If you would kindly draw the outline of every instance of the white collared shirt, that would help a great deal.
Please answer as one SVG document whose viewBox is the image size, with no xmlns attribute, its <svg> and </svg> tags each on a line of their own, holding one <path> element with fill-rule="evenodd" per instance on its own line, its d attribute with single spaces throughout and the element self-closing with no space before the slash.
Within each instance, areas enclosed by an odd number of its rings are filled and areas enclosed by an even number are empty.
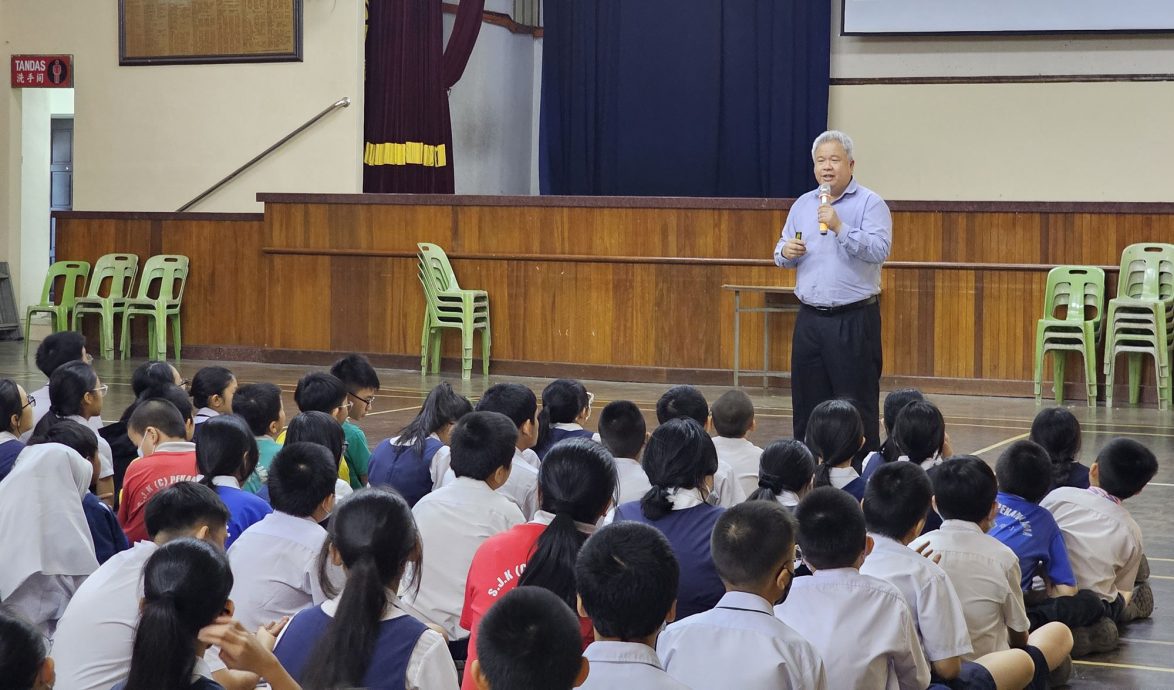
<svg viewBox="0 0 1174 690">
<path fill-rule="evenodd" d="M 928 660 L 933 662 L 970 655 L 973 649 L 967 624 L 959 598 L 948 575 L 941 567 L 899 542 L 883 535 L 870 533 L 874 540 L 874 547 L 859 572 L 892 583 L 902 594 L 909 606 Z"/>
<path fill-rule="evenodd" d="M 615 458 L 615 466 L 617 471 L 619 487 L 619 497 L 617 505 L 639 500 L 647 493 L 651 486 L 645 471 L 639 462 L 633 459 L 625 458 Z"/>
<path fill-rule="evenodd" d="M 235 477 L 223 475 L 213 477 L 211 481 L 214 486 L 220 486 L 238 489 L 241 489 L 240 482 Z M 202 476 L 196 480 L 197 482 Z"/>
<path fill-rule="evenodd" d="M 934 552 L 941 555 L 940 566 L 949 576 L 959 598 L 971 637 L 973 652 L 963 658 L 970 660 L 998 651 L 1009 649 L 1008 628 L 1023 633 L 1030 628 L 1023 601 L 1019 562 L 1014 552 L 995 538 L 982 532 L 979 526 L 972 522 L 951 519 L 944 521 L 940 528 L 923 535 L 909 545 L 914 549 L 928 543 Z"/>
<path fill-rule="evenodd" d="M 473 557 L 480 545 L 488 538 L 524 522 L 524 517 L 518 507 L 507 497 L 490 489 L 486 482 L 460 476 L 451 484 L 427 494 L 414 506 L 413 512 L 426 552 L 418 591 L 401 588 L 405 603 L 424 617 L 424 623 L 435 623 L 444 630 L 449 640 L 460 640 L 470 633 L 460 627 L 459 620 L 463 608 L 466 580 Z M 404 575 L 405 588 L 411 579 L 411 572 Z"/>
<path fill-rule="evenodd" d="M 1114 600 L 1118 594 L 1132 592 L 1143 552 L 1142 531 L 1125 506 L 1085 489 L 1061 487 L 1052 491 L 1040 502 L 1040 506 L 1052 513 L 1062 533 L 1078 588 L 1092 590 L 1108 601 Z"/>
<path fill-rule="evenodd" d="M 700 688 L 787 688 L 820 689 L 827 688 L 826 674 L 821 657 L 807 641 L 774 615 L 772 605 L 760 596 L 741 592 L 727 592 L 712 610 L 696 614 L 668 626 L 657 639 L 657 651 L 666 671 L 679 681 Z"/>
<path fill-rule="evenodd" d="M 785 507 L 792 510 L 798 506 L 800 499 L 797 493 L 788 490 L 784 490 L 776 495 L 776 500 Z"/>
<path fill-rule="evenodd" d="M 208 407 L 203 407 L 196 411 L 193 417 L 193 421 L 194 425 L 199 425 L 211 418 L 221 414 L 217 411 Z"/>
<path fill-rule="evenodd" d="M 829 478 L 831 486 L 841 489 L 859 477 L 859 473 L 850 465 L 845 467 L 833 467 L 829 468 Z"/>
<path fill-rule="evenodd" d="M 111 448 L 109 444 L 97 431 L 101 426 L 101 421 L 99 418 L 97 427 L 93 426 L 92 420 L 96 418 L 85 418 L 78 415 L 67 416 L 66 419 L 77 422 L 90 429 L 98 443 L 98 449 L 100 464 L 100 468 L 99 479 L 104 479 L 113 476 L 114 472 L 112 457 L 113 457 Z"/>
<path fill-rule="evenodd" d="M 6 431 L 0 431 L 0 444 L 15 440 L 19 441 L 18 437 L 10 432 Z"/>
<path fill-rule="evenodd" d="M 732 507 L 746 500 L 746 495 L 735 475 L 733 468 L 727 462 L 718 459 L 718 468 L 714 475 L 714 485 L 713 490 L 717 497 L 717 505 L 726 508 Z"/>
<path fill-rule="evenodd" d="M 732 468 L 734 478 L 740 486 L 744 495 L 748 496 L 758 488 L 758 477 L 760 460 L 763 449 L 755 445 L 745 438 L 735 438 L 716 436 L 712 439 L 720 461 L 725 462 Z"/>
<path fill-rule="evenodd" d="M 787 599 L 774 609 L 776 615 L 811 643 L 823 659 L 830 688 L 894 688 L 923 690 L 930 683 L 930 669 L 919 641 L 911 612 L 899 590 L 887 582 L 862 574 L 853 567 L 817 571 L 813 576 L 796 578 Z"/>
<path fill-rule="evenodd" d="M 654 649 L 642 643 L 611 641 L 595 641 L 587 647 L 584 653 L 589 662 L 589 672 L 585 683 L 579 687 L 583 690 L 616 690 L 620 688 L 630 688 L 634 690 L 689 690 L 689 686 L 683 684 L 664 671 Z"/>
<path fill-rule="evenodd" d="M 529 520 L 538 508 L 538 470 L 536 464 L 531 464 L 525 454 L 529 453 L 537 458 L 531 449 L 523 451 L 516 449 L 511 466 L 511 471 L 505 483 L 496 490 L 514 503 L 522 513 L 524 518 Z M 441 485 L 448 486 L 456 482 L 456 476 L 450 466 L 445 472 Z"/>
<path fill-rule="evenodd" d="M 535 469 L 539 469 L 541 464 L 541 460 L 537 454 L 531 449 L 526 449 L 521 451 L 521 456 L 524 461 Z"/>
<path fill-rule="evenodd" d="M 18 439 L 26 444 L 31 437 L 36 426 L 48 412 L 51 405 L 48 383 L 29 394 L 35 401 L 33 408 L 33 426 Z M 96 432 L 103 427 L 104 423 L 100 416 L 95 416 L 87 419 L 76 417 Z"/>
</svg>

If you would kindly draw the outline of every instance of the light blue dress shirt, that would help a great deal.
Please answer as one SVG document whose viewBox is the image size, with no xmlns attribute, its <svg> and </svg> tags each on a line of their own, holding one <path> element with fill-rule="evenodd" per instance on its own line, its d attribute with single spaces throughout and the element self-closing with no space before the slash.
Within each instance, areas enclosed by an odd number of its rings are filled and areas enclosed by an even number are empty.
<svg viewBox="0 0 1174 690">
<path fill-rule="evenodd" d="M 841 306 L 864 300 L 881 292 L 880 271 L 890 252 L 892 235 L 892 219 L 886 203 L 875 193 L 859 184 L 853 178 L 842 196 L 831 203 L 842 224 L 838 234 L 830 229 L 825 236 L 819 233 L 818 210 L 819 206 L 818 189 L 809 192 L 796 199 L 790 210 L 774 254 L 775 264 L 781 267 L 797 269 L 796 295 L 803 304 L 822 307 Z M 785 242 L 795 236 L 796 231 L 801 231 L 806 247 L 806 254 L 792 261 L 784 258 L 782 252 Z"/>
</svg>

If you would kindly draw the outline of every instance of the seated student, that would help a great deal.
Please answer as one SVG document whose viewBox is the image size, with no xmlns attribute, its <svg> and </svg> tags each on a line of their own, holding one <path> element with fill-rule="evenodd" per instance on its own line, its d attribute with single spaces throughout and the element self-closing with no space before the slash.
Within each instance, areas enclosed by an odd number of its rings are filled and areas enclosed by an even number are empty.
<svg viewBox="0 0 1174 690">
<path fill-rule="evenodd" d="M 931 475 L 934 493 L 933 505 L 944 521 L 940 529 L 925 534 L 910 544 L 917 550 L 927 549 L 941 558 L 939 564 L 949 577 L 959 597 L 970 634 L 973 652 L 963 658 L 969 660 L 1012 648 L 1026 650 L 1032 657 L 1035 672 L 1031 687 L 1047 687 L 1049 673 L 1066 663 L 1073 641 L 1070 630 L 1062 623 L 1050 623 L 1029 634 L 1030 625 L 1023 602 L 1019 562 L 1013 551 L 988 534 L 998 512 L 996 477 L 990 467 L 978 457 L 960 455 L 937 467 Z"/>
<path fill-rule="evenodd" d="M 666 671 L 677 680 L 694 687 L 781 688 L 827 688 L 827 680 L 823 662 L 812 646 L 796 632 L 774 616 L 773 605 L 787 596 L 794 576 L 796 526 L 789 512 L 775 501 L 750 501 L 727 510 L 718 519 L 711 539 L 714 562 L 727 591 L 715 608 L 672 624 L 658 637 L 657 651 Z"/>
<path fill-rule="evenodd" d="M 56 682 L 53 659 L 48 656 L 48 648 L 41 633 L 23 618 L 6 613 L 0 608 L 0 678 L 4 679 L 6 688 L 13 690 L 52 690 Z"/>
<path fill-rule="evenodd" d="M 489 538 L 478 549 L 469 568 L 460 626 L 470 632 L 467 671 L 476 657 L 479 621 L 514 587 L 535 586 L 551 590 L 569 606 L 575 604 L 574 565 L 579 549 L 611 506 L 618 478 L 609 452 L 594 441 L 574 437 L 559 443 L 548 454 L 539 471 L 540 491 L 543 504 L 532 520 Z M 593 640 L 591 621 L 582 619 L 582 648 Z M 462 687 L 471 690 L 475 688 L 472 674 L 466 671 Z"/>
<path fill-rule="evenodd" d="M 577 437 L 593 438 L 593 434 L 581 426 L 590 417 L 592 397 L 580 381 L 569 379 L 557 379 L 546 386 L 542 393 L 542 407 L 539 417 L 539 427 L 534 451 L 541 461 L 553 445 L 566 438 Z"/>
<path fill-rule="evenodd" d="M 353 404 L 349 399 L 345 385 L 334 375 L 322 372 L 310 372 L 301 378 L 296 385 L 294 395 L 295 403 L 302 413 L 313 412 L 321 412 L 331 417 L 341 426 L 346 419 Z M 286 433 L 284 432 L 275 440 L 280 444 L 287 442 Z"/>
<path fill-rule="evenodd" d="M 843 400 L 828 400 L 816 406 L 810 415 L 804 441 L 818 461 L 814 479 L 814 487 L 831 486 L 846 491 L 858 501 L 863 497 L 865 482 L 852 466 L 852 460 L 865 441 L 862 422 L 858 410 L 851 402 Z"/>
<path fill-rule="evenodd" d="M 483 618 L 476 631 L 477 658 L 470 662 L 465 678 L 472 678 L 472 687 L 478 690 L 506 689 L 515 690 L 566 690 L 583 685 L 590 668 L 581 655 L 578 620 L 572 611 L 552 593 L 539 587 L 525 587 L 508 592 Z"/>
<path fill-rule="evenodd" d="M 86 364 L 92 364 L 92 356 L 86 351 L 84 335 L 75 331 L 63 331 L 48 335 L 40 342 L 35 355 L 35 364 L 47 379 L 51 379 L 53 372 L 63 364 L 74 361 L 80 361 Z M 48 412 L 51 405 L 48 380 L 42 387 L 30 392 L 30 396 L 36 401 L 33 405 L 33 426 L 35 427 Z M 96 430 L 101 428 L 103 423 L 99 415 L 92 419 L 88 419 L 84 422 Z M 23 433 L 20 440 L 25 443 L 32 435 L 32 430 Z"/>
<path fill-rule="evenodd" d="M 892 437 L 894 426 L 897 418 L 902 409 L 909 403 L 925 399 L 921 391 L 912 388 L 894 390 L 887 394 L 884 401 L 882 421 L 886 437 L 879 450 L 871 452 L 862 460 L 861 476 L 866 477 L 871 474 L 869 468 L 875 463 L 885 463 L 897 461 L 902 454 L 896 445 Z M 872 472 L 878 467 L 872 467 Z"/>
<path fill-rule="evenodd" d="M 143 519 L 143 511 L 147 502 L 155 492 L 178 481 L 195 480 L 199 473 L 196 464 L 195 445 L 186 439 L 187 431 L 181 415 L 174 405 L 163 399 L 146 400 L 138 406 L 128 422 L 128 435 L 142 456 L 130 465 L 124 478 L 123 490 L 118 512 L 119 520 L 131 543 L 148 538 Z"/>
<path fill-rule="evenodd" d="M 792 439 L 784 439 L 770 443 L 761 455 L 758 476 L 758 488 L 750 494 L 747 500 L 763 500 L 776 501 L 793 514 L 801 500 L 812 488 L 816 464 L 814 457 L 805 444 Z"/>
<path fill-rule="evenodd" d="M 895 423 L 891 438 L 901 453 L 899 460 L 912 462 L 918 464 L 932 476 L 934 470 L 944 459 L 952 456 L 953 452 L 945 426 L 944 418 L 938 408 L 929 400 L 913 401 L 905 406 L 899 414 Z M 922 533 L 938 529 L 942 523 L 942 518 L 935 510 L 930 509 Z M 872 468 L 879 468 L 881 463 L 873 463 Z"/>
<path fill-rule="evenodd" d="M 873 540 L 873 548 L 860 569 L 861 573 L 889 582 L 898 589 L 909 606 L 934 680 L 954 688 L 1022 688 L 1031 681 L 1035 667 L 1030 656 L 1020 649 L 989 653 L 976 661 L 962 661 L 974 651 L 959 598 L 948 576 L 937 564 L 906 546 L 921 534 L 932 500 L 932 485 L 925 471 L 913 463 L 895 462 L 881 464 L 868 484 L 862 506 L 869 535 Z"/>
<path fill-rule="evenodd" d="M 215 416 L 231 413 L 233 396 L 238 386 L 237 380 L 230 370 L 221 366 L 202 367 L 192 378 L 190 392 L 194 405 L 197 409 L 194 416 L 194 423 L 198 426 Z"/>
<path fill-rule="evenodd" d="M 911 613 L 900 591 L 890 583 L 862 574 L 859 569 L 872 548 L 872 540 L 867 536 L 864 518 L 857 500 L 845 492 L 827 487 L 817 487 L 802 500 L 795 514 L 799 524 L 798 544 L 813 576 L 796 578 L 786 600 L 774 608 L 775 615 L 810 642 L 822 657 L 830 688 L 927 688 L 930 673 Z"/>
<path fill-rule="evenodd" d="M 285 427 L 286 419 L 280 388 L 270 383 L 255 383 L 241 386 L 236 390 L 233 399 L 233 413 L 246 421 L 254 437 L 258 451 L 258 461 L 253 473 L 246 479 L 242 486 L 245 491 L 256 494 L 266 482 L 273 459 L 282 446 L 275 440 Z"/>
<path fill-rule="evenodd" d="M 15 459 L 24 448 L 25 444 L 18 439 L 26 432 L 32 429 L 33 421 L 33 408 L 36 400 L 28 395 L 23 388 L 10 379 L 0 379 L 0 418 L 4 427 L 0 434 L 0 482 L 11 472 Z"/>
<path fill-rule="evenodd" d="M 509 418 L 495 412 L 473 412 L 462 417 L 451 432 L 451 467 L 457 478 L 455 482 L 425 495 L 412 509 L 428 555 L 421 566 L 405 576 L 400 595 L 426 622 L 440 627 L 444 632 L 455 660 L 466 659 L 469 632 L 459 625 L 467 577 L 475 553 L 486 540 L 523 522 L 524 518 L 516 505 L 505 496 L 495 491 L 507 481 L 516 447 L 517 428 Z M 409 586 L 417 577 L 424 585 L 418 588 Z"/>
<path fill-rule="evenodd" d="M 747 496 L 757 490 L 759 462 L 763 449 L 750 442 L 746 436 L 756 428 L 754 406 L 749 396 L 741 390 L 729 390 L 714 402 L 711 409 L 712 424 L 717 434 L 713 439 L 718 455 L 719 461 L 729 464 L 733 470 L 735 480 L 740 484 L 743 494 Z"/>
<path fill-rule="evenodd" d="M 323 568 L 327 559 L 343 567 L 347 579 L 340 591 L 331 586 L 326 590 L 331 599 L 296 613 L 282 632 L 273 652 L 292 677 L 307 688 L 400 687 L 409 690 L 456 687 L 455 668 L 443 637 L 406 613 L 393 593 L 410 563 L 418 567 L 424 550 L 409 507 L 400 496 L 389 490 L 372 488 L 359 491 L 339 508 L 331 520 L 326 549 L 321 554 Z"/>
<path fill-rule="evenodd" d="M 1040 445 L 1047 451 L 1052 463 L 1052 482 L 1051 489 L 1064 486 L 1086 489 L 1090 486 L 1089 475 L 1089 468 L 1076 460 L 1081 448 L 1082 436 L 1080 423 L 1070 411 L 1062 406 L 1042 409 L 1033 420 L 1030 433 L 1030 440 Z"/>
<path fill-rule="evenodd" d="M 448 441 L 454 425 L 473 409 L 468 399 L 454 391 L 449 383 L 443 382 L 431 390 L 416 417 L 395 436 L 380 443 L 373 452 L 370 461 L 370 484 L 394 487 L 413 506 L 426 494 L 441 487 L 449 464 Z"/>
<path fill-rule="evenodd" d="M 710 550 L 710 537 L 714 526 L 724 509 L 707 503 L 718 461 L 712 440 L 693 419 L 677 418 L 661 424 L 652 434 L 645 449 L 642 462 L 652 487 L 639 501 L 622 504 L 615 509 L 615 522 L 630 520 L 652 525 L 665 534 L 681 567 L 677 617 L 682 618 L 711 609 L 723 596 L 725 589 L 714 566 Z"/>
<path fill-rule="evenodd" d="M 607 404 L 600 413 L 599 432 L 602 443 L 613 456 L 619 483 L 617 505 L 638 500 L 652 487 L 639 460 L 648 436 L 644 415 L 632 401 L 620 400 Z"/>
<path fill-rule="evenodd" d="M 196 456 L 198 468 L 201 474 L 200 483 L 214 490 L 229 509 L 228 531 L 225 546 L 230 547 L 245 530 L 272 512 L 270 505 L 263 499 L 241 489 L 241 481 L 252 474 L 257 461 L 257 447 L 248 425 L 239 417 L 229 414 L 209 418 L 202 426 L 196 446 Z"/>
<path fill-rule="evenodd" d="M 153 495 L 145 509 L 145 522 L 151 540 L 136 542 L 132 548 L 113 557 L 94 572 L 76 592 L 59 623 L 54 640 L 55 658 L 59 687 L 75 690 L 109 690 L 115 683 L 125 679 L 132 652 L 134 632 L 139 620 L 142 574 L 146 561 L 162 545 L 180 538 L 193 537 L 223 548 L 229 511 L 211 489 L 192 482 L 177 482 Z M 222 664 L 215 675 L 222 684 L 227 683 Z"/>
<path fill-rule="evenodd" d="M 285 443 L 307 442 L 324 446 L 335 460 L 334 464 L 336 472 L 335 489 L 335 499 L 340 502 L 350 496 L 354 492 L 349 483 L 337 476 L 342 463 L 346 447 L 345 434 L 335 418 L 321 411 L 301 412 L 291 420 L 285 433 Z M 267 501 L 270 499 L 267 485 L 258 492 L 258 496 Z"/>
<path fill-rule="evenodd" d="M 1048 494 L 1039 504 L 1054 516 L 1063 536 L 1078 588 L 1093 590 L 1104 602 L 1107 614 L 1119 623 L 1150 616 L 1153 608 L 1153 595 L 1148 584 L 1143 582 L 1134 587 L 1140 564 L 1144 557 L 1141 529 L 1122 503 L 1140 492 L 1156 473 L 1158 466 L 1156 456 L 1138 441 L 1117 437 L 1103 447 L 1089 471 L 1090 488 L 1060 487 Z"/>
<path fill-rule="evenodd" d="M 671 388 L 663 394 L 657 403 L 656 410 L 658 424 L 663 424 L 672 419 L 684 417 L 692 419 L 698 423 L 703 430 L 708 428 L 710 412 L 708 403 L 702 393 L 695 386 L 679 385 Z M 747 500 L 741 484 L 735 479 L 733 467 L 719 458 L 714 478 L 711 503 L 727 508 Z"/>
<path fill-rule="evenodd" d="M 95 555 L 99 564 L 104 563 L 115 554 L 131 547 L 113 511 L 107 504 L 100 501 L 94 493 L 94 484 L 92 480 L 82 499 L 82 506 L 95 547 Z M 55 443 L 63 445 L 75 451 L 91 464 L 93 477 L 98 475 L 100 465 L 97 442 L 89 428 L 71 420 L 62 420 L 50 428 L 43 436 L 34 436 L 29 441 L 30 446 L 46 443 Z"/>
<path fill-rule="evenodd" d="M 318 555 L 328 535 L 319 523 L 331 514 L 335 503 L 334 483 L 337 478 L 337 460 L 323 446 L 305 442 L 292 442 L 286 444 L 273 461 L 268 484 L 273 512 L 247 529 L 234 543 L 228 554 L 237 579 L 232 594 L 237 607 L 235 616 L 247 629 L 252 630 L 327 599 L 321 577 L 333 578 L 339 576 L 335 568 L 321 574 L 317 566 Z"/>
<path fill-rule="evenodd" d="M 347 418 L 342 422 L 347 446 L 344 459 L 348 472 L 348 479 L 352 489 L 359 489 L 368 484 L 369 462 L 371 453 L 366 435 L 357 423 L 371 411 L 381 384 L 377 374 L 366 357 L 358 354 L 349 354 L 335 362 L 329 372 L 340 380 L 347 389 L 347 395 L 351 402 Z"/>
<path fill-rule="evenodd" d="M 475 408 L 476 411 L 497 412 L 509 417 L 518 427 L 516 448 L 509 478 L 498 490 L 517 505 L 526 519 L 530 520 L 538 509 L 538 460 L 532 449 L 537 437 L 538 426 L 537 399 L 530 389 L 519 384 L 506 383 L 493 385 L 483 393 Z M 455 479 L 450 470 L 446 473 L 445 485 Z"/>
<path fill-rule="evenodd" d="M 49 427 L 63 419 L 71 419 L 90 428 L 98 442 L 102 469 L 97 477 L 98 497 L 113 506 L 113 466 L 110 446 L 93 428 L 93 419 L 99 419 L 108 387 L 103 385 L 90 365 L 81 361 L 72 361 L 59 366 L 50 378 L 48 409 L 34 427 L 30 436 L 43 434 Z"/>
<path fill-rule="evenodd" d="M 185 425 L 185 440 L 191 440 L 194 435 L 194 409 L 187 391 L 178 384 L 151 379 L 145 382 L 133 402 L 126 408 L 118 421 L 104 426 L 98 434 L 110 444 L 114 464 L 115 508 L 120 497 L 125 474 L 130 464 L 139 458 L 137 446 L 130 439 L 128 433 L 129 418 L 142 402 L 152 399 L 162 399 L 172 403 L 180 413 Z M 162 367 L 157 367 L 153 370 L 161 373 Z M 176 371 L 168 365 L 167 370 Z"/>
<path fill-rule="evenodd" d="M 0 606 L 27 619 L 50 639 L 71 597 L 87 576 L 98 567 L 94 546 L 82 506 L 82 497 L 89 487 L 93 472 L 90 462 L 68 447 L 53 442 L 26 448 L 10 474 L 0 485 L 0 551 L 6 555 L 0 573 Z"/>
</svg>

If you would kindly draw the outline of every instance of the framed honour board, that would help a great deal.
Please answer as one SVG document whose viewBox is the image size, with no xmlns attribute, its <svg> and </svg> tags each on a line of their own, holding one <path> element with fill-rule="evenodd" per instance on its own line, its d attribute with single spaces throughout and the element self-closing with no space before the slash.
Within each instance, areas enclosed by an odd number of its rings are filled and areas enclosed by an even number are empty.
<svg viewBox="0 0 1174 690">
<path fill-rule="evenodd" d="M 303 52 L 302 15 L 302 0 L 119 0 L 119 63 L 124 66 L 139 65 L 301 61 Z"/>
</svg>

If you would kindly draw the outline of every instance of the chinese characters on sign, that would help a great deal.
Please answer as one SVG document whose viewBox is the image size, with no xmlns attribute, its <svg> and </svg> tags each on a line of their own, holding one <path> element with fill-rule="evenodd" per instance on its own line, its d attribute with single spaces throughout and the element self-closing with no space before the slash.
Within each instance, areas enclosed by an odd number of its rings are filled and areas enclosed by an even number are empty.
<svg viewBox="0 0 1174 690">
<path fill-rule="evenodd" d="M 11 60 L 11 87 L 16 88 L 73 88 L 73 72 L 72 55 L 12 55 Z"/>
</svg>

